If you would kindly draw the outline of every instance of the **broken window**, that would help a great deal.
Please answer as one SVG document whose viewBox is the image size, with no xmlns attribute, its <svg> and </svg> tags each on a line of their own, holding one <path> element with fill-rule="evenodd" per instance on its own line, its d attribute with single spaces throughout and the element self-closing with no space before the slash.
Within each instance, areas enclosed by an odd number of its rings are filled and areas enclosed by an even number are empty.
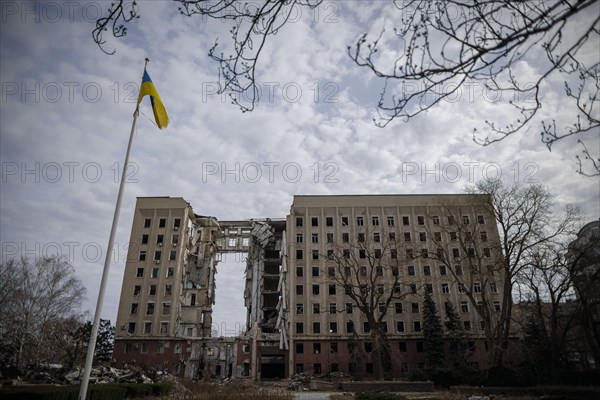
<svg viewBox="0 0 600 400">
<path fill-rule="evenodd" d="M 299 322 L 297 323 L 296 324 L 296 333 L 299 334 L 304 334 L 303 323 Z"/>
<path fill-rule="evenodd" d="M 129 322 L 128 327 L 128 333 L 134 334 L 135 333 L 136 323 L 134 322 Z"/>
<path fill-rule="evenodd" d="M 156 295 L 157 285 L 150 285 L 149 294 L 151 296 L 152 296 Z"/>
<path fill-rule="evenodd" d="M 163 302 L 162 305 L 162 315 L 169 315 L 171 310 L 171 303 L 169 302 Z"/>
<path fill-rule="evenodd" d="M 346 313 L 351 314 L 353 313 L 353 303 L 346 303 L 346 309 L 345 307 Z"/>
<path fill-rule="evenodd" d="M 151 226 L 151 218 L 145 218 L 144 223 L 144 228 L 150 228 Z"/>
<path fill-rule="evenodd" d="M 328 267 L 328 276 L 331 277 L 335 277 L 335 267 Z"/>
<path fill-rule="evenodd" d="M 144 234 L 142 235 L 141 244 L 148 244 L 149 239 L 149 235 L 148 234 Z"/>
<path fill-rule="evenodd" d="M 342 226 L 348 226 L 348 218 L 347 216 L 343 216 L 341 219 Z"/>
<path fill-rule="evenodd" d="M 297 249 L 296 252 L 296 259 L 299 260 L 303 259 L 303 250 L 299 249 Z"/>
<path fill-rule="evenodd" d="M 450 292 L 449 285 L 445 283 L 441 285 L 442 293 L 445 294 L 449 294 Z"/>
<path fill-rule="evenodd" d="M 173 267 L 169 267 L 167 270 L 166 277 L 169 278 L 173 277 L 174 275 L 174 269 Z"/>
<path fill-rule="evenodd" d="M 462 268 L 460 264 L 455 264 L 454 269 L 455 274 L 458 275 L 462 275 Z"/>
<path fill-rule="evenodd" d="M 439 216 L 432 216 L 432 221 L 434 225 L 439 225 L 440 221 Z"/>
<path fill-rule="evenodd" d="M 460 306 L 461 312 L 466 313 L 470 312 L 469 311 L 469 309 L 468 302 L 464 301 L 462 301 L 461 303 L 460 301 Z"/>
<path fill-rule="evenodd" d="M 152 302 L 148 302 L 147 304 L 147 308 L 146 315 L 153 315 L 154 313 L 154 305 L 156 305 Z"/>
<path fill-rule="evenodd" d="M 371 329 L 369 322 L 363 322 L 363 331 L 364 333 L 368 333 L 372 330 Z"/>
<path fill-rule="evenodd" d="M 422 248 L 421 251 L 421 257 L 424 258 L 428 258 L 428 250 L 426 248 Z"/>
<path fill-rule="evenodd" d="M 425 217 L 423 216 L 417 216 L 417 219 L 418 225 L 425 225 Z"/>
<path fill-rule="evenodd" d="M 453 248 L 452 250 L 452 254 L 454 259 L 459 259 L 460 257 L 460 253 L 458 248 Z"/>
<path fill-rule="evenodd" d="M 483 231 L 481 232 L 480 233 L 480 237 L 482 242 L 486 242 L 487 240 L 487 232 Z"/>
<path fill-rule="evenodd" d="M 466 216 L 466 215 L 462 217 L 463 224 L 468 225 L 470 222 L 469 216 Z"/>
<path fill-rule="evenodd" d="M 442 241 L 442 237 L 441 232 L 434 232 L 434 239 L 437 243 L 438 242 Z"/>
<path fill-rule="evenodd" d="M 410 276 L 414 276 L 415 274 L 415 267 L 411 265 L 412 266 L 407 266 L 407 274 Z"/>
<path fill-rule="evenodd" d="M 444 276 L 447 275 L 447 270 L 446 265 L 439 265 L 439 271 L 440 275 Z"/>
<path fill-rule="evenodd" d="M 151 278 L 158 278 L 160 269 L 157 267 L 153 268 L 152 269 Z"/>
<path fill-rule="evenodd" d="M 303 295 L 303 285 L 296 285 L 296 295 Z"/>
<path fill-rule="evenodd" d="M 413 324 L 414 332 L 421 332 L 421 322 L 419 321 L 414 321 Z"/>
<path fill-rule="evenodd" d="M 137 268 L 136 277 L 139 278 L 143 277 L 144 273 L 144 268 Z"/>
<path fill-rule="evenodd" d="M 336 342 L 331 342 L 330 345 L 330 353 L 338 353 L 338 343 Z M 337 323 L 336 325 L 336 333 L 337 331 Z"/>
<path fill-rule="evenodd" d="M 312 276 L 314 277 L 318 277 L 319 275 L 319 267 L 317 266 L 313 266 L 312 269 Z"/>
<path fill-rule="evenodd" d="M 381 258 L 382 256 L 382 249 L 376 249 L 375 248 L 374 253 L 375 258 Z"/>
<path fill-rule="evenodd" d="M 483 215 L 477 215 L 477 218 L 478 224 L 485 224 L 485 220 Z"/>
<path fill-rule="evenodd" d="M 414 302 L 412 303 L 411 304 L 411 309 L 412 313 L 419 313 L 419 303 L 415 302 Z"/>
<path fill-rule="evenodd" d="M 168 334 L 168 322 L 161 322 L 160 327 L 160 333 L 163 334 Z"/>
<path fill-rule="evenodd" d="M 162 252 L 160 251 L 155 251 L 154 259 L 155 261 L 159 261 L 161 260 L 161 256 Z"/>
<path fill-rule="evenodd" d="M 390 252 L 390 256 L 392 259 L 396 259 L 398 254 L 397 249 L 391 249 Z"/>
<path fill-rule="evenodd" d="M 402 217 L 403 223 L 404 226 L 409 226 L 410 222 L 410 220 L 409 216 L 404 216 Z"/>
<path fill-rule="evenodd" d="M 431 274 L 431 269 L 429 265 L 425 265 L 424 267 L 423 265 L 423 274 L 426 276 L 430 276 Z"/>
<path fill-rule="evenodd" d="M 326 239 L 327 243 L 333 243 L 334 239 L 334 237 L 333 233 L 329 232 L 327 233 L 326 234 Z"/>
<path fill-rule="evenodd" d="M 404 232 L 404 238 L 405 242 L 410 242 L 411 240 L 411 233 L 409 232 Z"/>
<path fill-rule="evenodd" d="M 312 294 L 315 295 L 319 295 L 320 293 L 320 286 L 318 284 L 314 284 L 313 286 L 312 284 Z"/>
<path fill-rule="evenodd" d="M 483 254 L 484 258 L 490 258 L 491 256 L 491 252 L 490 248 L 484 248 L 483 250 Z"/>
<path fill-rule="evenodd" d="M 349 241 L 349 233 L 345 233 L 347 232 L 343 233 L 342 234 L 342 240 L 343 242 L 348 243 Z"/>
<path fill-rule="evenodd" d="M 373 238 L 374 242 L 381 242 L 381 238 L 380 233 L 376 232 L 377 233 L 373 233 Z"/>
<path fill-rule="evenodd" d="M 395 241 L 396 239 L 396 233 L 394 232 L 389 232 L 388 237 L 389 241 Z"/>
<path fill-rule="evenodd" d="M 363 233 L 358 233 L 357 240 L 360 244 L 361 243 L 365 242 L 365 234 Z"/>
<path fill-rule="evenodd" d="M 413 259 L 414 257 L 413 250 L 411 249 L 406 249 L 406 258 L 409 259 Z"/>
<path fill-rule="evenodd" d="M 354 325 L 353 321 L 347 321 L 346 326 L 346 332 L 349 333 L 353 333 L 354 331 Z M 349 349 L 350 351 L 350 348 Z"/>
<path fill-rule="evenodd" d="M 329 295 L 336 295 L 336 285 L 334 284 L 330 284 L 329 287 Z"/>
<path fill-rule="evenodd" d="M 168 284 L 170 285 L 165 285 L 165 296 L 168 296 L 172 295 L 172 285 Z"/>
<path fill-rule="evenodd" d="M 479 283 L 474 283 L 473 286 L 473 292 L 476 293 L 481 293 L 481 284 Z"/>
<path fill-rule="evenodd" d="M 422 242 L 426 242 L 427 238 L 426 232 L 420 232 L 419 235 L 419 240 Z"/>
<path fill-rule="evenodd" d="M 315 334 L 319 334 L 320 332 L 320 323 L 318 322 L 313 322 L 313 333 Z"/>
<path fill-rule="evenodd" d="M 139 261 L 145 261 L 146 259 L 146 251 L 140 251 L 139 256 Z"/>
<path fill-rule="evenodd" d="M 296 303 L 296 314 L 299 315 L 303 315 L 304 313 L 304 305 L 302 303 L 298 303 L 297 305 Z"/>
<path fill-rule="evenodd" d="M 427 293 L 432 294 L 434 293 L 433 289 L 433 285 L 429 283 L 427 283 L 425 288 Z"/>
<path fill-rule="evenodd" d="M 131 307 L 130 313 L 133 314 L 137 314 L 138 310 L 138 308 L 139 304 L 137 303 L 133 303 L 132 302 Z"/>
<path fill-rule="evenodd" d="M 313 343 L 313 352 L 314 354 L 318 354 L 321 353 L 321 344 L 319 343 Z"/>
<path fill-rule="evenodd" d="M 337 313 L 337 308 L 335 307 L 337 307 L 336 303 L 330 303 L 329 306 L 329 312 L 330 314 L 334 314 Z"/>
<path fill-rule="evenodd" d="M 312 259 L 315 260 L 319 258 L 319 251 L 317 250 L 312 250 Z"/>
<path fill-rule="evenodd" d="M 141 292 L 141 285 L 135 285 L 134 288 L 133 294 L 134 296 L 138 296 Z"/>
<path fill-rule="evenodd" d="M 454 225 L 455 223 L 455 221 L 454 216 L 448 216 L 447 218 L 449 226 L 450 225 Z"/>
</svg>

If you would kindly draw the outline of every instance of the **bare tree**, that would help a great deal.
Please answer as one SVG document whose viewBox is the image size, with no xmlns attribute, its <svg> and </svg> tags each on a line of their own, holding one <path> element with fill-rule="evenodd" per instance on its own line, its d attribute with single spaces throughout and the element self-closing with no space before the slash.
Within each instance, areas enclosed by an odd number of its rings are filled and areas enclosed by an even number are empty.
<svg viewBox="0 0 600 400">
<path fill-rule="evenodd" d="M 579 313 L 579 304 L 573 301 L 566 303 L 567 300 L 574 300 L 575 296 L 572 271 L 569 260 L 565 257 L 567 253 L 565 245 L 561 244 L 543 243 L 527 251 L 524 258 L 525 263 L 516 279 L 525 303 L 520 304 L 523 313 L 529 317 L 528 323 L 535 325 L 534 329 L 536 338 L 537 346 L 526 346 L 525 351 L 531 355 L 534 360 L 541 355 L 548 358 L 547 363 L 539 363 L 533 362 L 534 367 L 540 370 L 540 378 L 544 379 L 545 371 L 549 372 L 549 377 L 553 383 L 559 383 L 561 369 L 565 367 L 569 339 L 573 339 L 572 331 Z"/>
<path fill-rule="evenodd" d="M 379 233 L 366 230 L 345 242 L 339 243 L 331 242 L 325 256 L 328 260 L 328 276 L 337 287 L 345 293 L 352 302 L 353 307 L 357 309 L 366 320 L 365 331 L 369 333 L 373 343 L 374 360 L 376 377 L 383 378 L 385 371 L 391 371 L 391 363 L 389 343 L 387 337 L 388 328 L 385 319 L 389 310 L 396 307 L 396 302 L 409 297 L 418 297 L 419 288 L 416 283 L 408 283 L 400 279 L 400 267 L 412 258 L 406 256 L 407 252 L 400 253 L 400 247 L 394 234 L 390 233 L 387 237 L 381 237 Z M 357 337 L 359 327 L 354 326 L 353 336 Z M 346 312 L 344 307 L 336 312 Z"/>
<path fill-rule="evenodd" d="M 60 331 L 57 326 L 75 316 L 85 296 L 85 289 L 75 276 L 73 267 L 64 257 L 46 257 L 37 259 L 33 262 L 27 259 L 11 260 L 1 264 L 1 275 L 9 277 L 10 283 L 3 286 L 0 297 L 4 299 L 0 321 L 0 331 L 2 335 L 2 347 L 4 351 L 5 363 L 14 365 L 19 369 L 28 364 L 40 362 L 57 361 L 57 352 L 62 350 L 53 346 L 52 336 Z"/>
<path fill-rule="evenodd" d="M 366 68 L 384 83 L 377 106 L 379 116 L 374 122 L 380 127 L 397 118 L 408 120 L 432 108 L 463 90 L 478 87 L 490 98 L 500 100 L 513 111 L 507 121 L 486 120 L 481 127 L 473 129 L 473 140 L 484 146 L 497 142 L 538 122 L 541 140 L 550 149 L 555 142 L 570 136 L 582 137 L 586 133 L 597 132 L 600 125 L 600 64 L 597 55 L 598 38 L 600 34 L 600 13 L 598 0 L 546 1 L 498 0 L 463 2 L 452 0 L 429 1 L 415 0 L 397 0 L 389 4 L 400 15 L 400 22 L 391 35 L 382 30 L 373 40 L 365 32 L 348 51 L 349 56 L 358 66 Z M 317 8 L 323 0 L 263 0 L 256 2 L 229 0 L 178 0 L 182 15 L 232 21 L 231 37 L 232 51 L 218 51 L 218 41 L 209 49 L 209 56 L 220 65 L 221 93 L 229 93 L 232 101 L 244 111 L 252 111 L 260 96 L 255 77 L 256 68 L 268 37 L 276 35 L 290 19 L 296 8 Z M 111 4 L 107 16 L 99 19 L 93 32 L 94 41 L 105 51 L 103 33 L 109 29 L 115 37 L 126 35 L 126 24 L 140 17 L 137 4 L 120 0 Z M 545 95 L 556 89 L 552 83 L 557 80 L 564 83 L 565 96 L 572 104 L 568 121 L 535 119 L 545 100 Z M 576 156 L 579 165 L 578 172 L 588 176 L 600 174 L 599 154 L 591 154 L 584 142 L 578 140 L 582 147 L 581 154 Z M 536 72 L 522 66 L 533 59 L 540 67 Z"/>
<path fill-rule="evenodd" d="M 500 180 L 484 180 L 466 190 L 468 194 L 488 194 L 490 196 L 474 196 L 476 209 L 480 210 L 482 218 L 491 217 L 499 231 L 499 240 L 495 240 L 489 227 L 465 217 L 471 214 L 471 208 L 448 203 L 439 206 L 446 221 L 436 226 L 435 230 L 450 238 L 450 245 L 434 232 L 429 232 L 438 250 L 428 254 L 446 265 L 461 291 L 465 294 L 483 322 L 486 339 L 490 347 L 489 362 L 491 366 L 503 366 L 505 353 L 509 346 L 513 308 L 513 292 L 518 276 L 527 264 L 526 254 L 542 244 L 558 242 L 566 234 L 573 233 L 580 220 L 580 212 L 577 208 L 567 207 L 563 216 L 555 215 L 553 197 L 547 188 L 540 185 L 521 186 L 517 184 L 507 188 Z"/>
</svg>

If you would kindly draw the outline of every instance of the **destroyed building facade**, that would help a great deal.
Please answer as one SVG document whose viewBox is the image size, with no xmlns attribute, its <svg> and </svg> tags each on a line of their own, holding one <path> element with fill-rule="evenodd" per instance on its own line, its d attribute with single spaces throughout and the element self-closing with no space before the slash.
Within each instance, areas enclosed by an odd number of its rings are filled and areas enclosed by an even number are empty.
<svg viewBox="0 0 600 400">
<path fill-rule="evenodd" d="M 397 301 L 390 302 L 384 319 L 393 360 L 391 375 L 400 378 L 425 365 L 422 325 L 422 296 L 425 290 L 430 292 L 440 311 L 446 302 L 451 301 L 460 313 L 472 347 L 470 361 L 473 366 L 486 366 L 486 351 L 480 319 L 453 275 L 459 270 L 478 294 L 481 290 L 495 304 L 502 304 L 502 294 L 496 289 L 502 286 L 493 272 L 499 256 L 499 236 L 493 215 L 489 214 L 489 197 L 480 195 L 342 195 L 338 196 L 295 196 L 288 217 L 279 219 L 228 221 L 196 214 L 183 198 L 160 197 L 138 198 L 131 233 L 131 244 L 125 269 L 117 322 L 114 359 L 122 363 L 132 363 L 190 378 L 243 376 L 259 379 L 285 378 L 299 372 L 317 375 L 338 372 L 369 377 L 373 372 L 370 330 L 365 318 L 351 302 L 338 276 L 344 271 L 336 267 L 334 251 L 356 261 L 356 269 L 369 274 L 364 250 L 382 258 L 381 265 L 391 266 L 375 273 L 382 279 L 376 290 L 415 290 Z M 217 264 L 222 253 L 242 253 L 246 255 L 246 280 L 243 294 L 247 315 L 245 332 L 236 338 L 213 337 L 211 330 Z M 459 264 L 470 256 L 490 264 L 485 272 Z M 441 250 L 452 255 L 452 268 L 428 255 Z M 397 275 L 403 287 L 386 287 Z M 457 235 L 467 235 L 466 225 L 470 225 L 467 240 L 457 240 Z"/>
</svg>

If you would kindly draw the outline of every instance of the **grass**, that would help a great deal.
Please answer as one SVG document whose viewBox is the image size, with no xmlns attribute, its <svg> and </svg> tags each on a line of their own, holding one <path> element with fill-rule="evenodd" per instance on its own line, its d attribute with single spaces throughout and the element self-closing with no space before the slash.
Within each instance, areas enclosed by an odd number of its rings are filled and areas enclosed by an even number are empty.
<svg viewBox="0 0 600 400">
<path fill-rule="evenodd" d="M 163 400 L 236 400 L 240 399 L 257 400 L 293 400 L 293 394 L 282 388 L 268 388 L 260 386 L 253 382 L 249 381 L 238 381 L 222 384 L 208 383 L 188 380 L 180 381 L 180 382 L 186 390 L 179 390 L 164 397 Z"/>
</svg>

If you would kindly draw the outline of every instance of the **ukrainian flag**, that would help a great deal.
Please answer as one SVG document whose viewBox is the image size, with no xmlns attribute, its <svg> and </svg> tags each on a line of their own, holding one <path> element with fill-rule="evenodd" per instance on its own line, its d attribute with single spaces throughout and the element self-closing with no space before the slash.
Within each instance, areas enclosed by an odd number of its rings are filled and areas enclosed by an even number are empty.
<svg viewBox="0 0 600 400">
<path fill-rule="evenodd" d="M 144 73 L 138 99 L 137 105 L 139 106 L 144 96 L 149 95 L 156 123 L 160 130 L 161 129 L 166 128 L 169 122 L 166 110 L 156 89 L 149 75 L 145 69 Z"/>
</svg>

